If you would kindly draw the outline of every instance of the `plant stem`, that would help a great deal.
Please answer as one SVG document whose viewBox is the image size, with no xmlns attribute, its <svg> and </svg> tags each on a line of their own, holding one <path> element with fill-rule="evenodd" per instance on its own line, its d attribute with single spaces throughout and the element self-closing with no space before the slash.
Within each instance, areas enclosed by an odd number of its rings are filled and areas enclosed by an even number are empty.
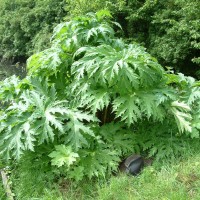
<svg viewBox="0 0 200 200">
<path fill-rule="evenodd" d="M 11 189 L 9 183 L 8 178 L 4 170 L 3 169 L 1 170 L 0 171 L 2 178 L 3 185 L 7 195 L 8 200 L 14 200 Z"/>
<path fill-rule="evenodd" d="M 108 108 L 106 107 L 104 114 L 103 123 L 104 125 L 106 123 L 107 115 Z"/>
</svg>

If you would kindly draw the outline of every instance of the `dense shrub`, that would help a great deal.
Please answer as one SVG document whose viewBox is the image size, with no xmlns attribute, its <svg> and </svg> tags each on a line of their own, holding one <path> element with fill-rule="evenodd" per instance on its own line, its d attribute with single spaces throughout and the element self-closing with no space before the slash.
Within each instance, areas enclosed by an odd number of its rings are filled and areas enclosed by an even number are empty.
<svg viewBox="0 0 200 200">
<path fill-rule="evenodd" d="M 86 0 L 72 1 L 74 0 L 66 0 L 67 4 L 66 6 L 66 10 L 69 12 L 70 16 L 75 17 L 73 16 L 81 15 L 85 14 L 89 12 L 95 12 L 102 9 L 108 9 L 114 11 L 112 12 L 117 12 L 121 11 L 126 4 L 126 1 L 124 0 L 95 0 L 91 1 L 88 5 L 88 1 Z"/>
<path fill-rule="evenodd" d="M 53 28 L 57 24 L 61 22 L 63 17 L 66 15 L 66 11 L 64 10 L 65 4 L 65 0 L 46 0 L 42 1 L 40 0 L 17 0 L 13 1 L 5 0 L 1 0 L 0 3 L 0 57 L 4 59 L 10 59 L 14 58 L 18 60 L 26 58 L 34 52 L 44 49 L 48 47 Z"/>
<path fill-rule="evenodd" d="M 137 35 L 142 35 L 143 37 L 138 39 L 146 44 L 149 52 L 155 56 L 164 64 L 173 66 L 177 70 L 181 71 L 187 74 L 195 75 L 196 70 L 198 70 L 199 62 L 199 51 L 200 47 L 199 42 L 200 37 L 199 33 L 200 29 L 198 23 L 199 25 L 199 20 L 200 12 L 198 8 L 200 6 L 200 2 L 195 0 L 189 1 L 184 0 L 166 1 L 156 1 L 146 0 L 145 3 L 135 6 L 137 4 L 130 2 L 128 7 L 133 9 L 129 9 L 128 20 L 128 26 L 129 36 L 133 35 L 133 39 Z"/>
<path fill-rule="evenodd" d="M 95 15 L 91 13 L 85 16 L 76 18 L 68 22 L 59 24 L 54 31 L 51 47 L 30 57 L 27 64 L 28 70 L 28 76 L 21 81 L 15 77 L 11 77 L 0 84 L 0 100 L 5 103 L 0 117 L 0 132 L 1 138 L 0 143 L 1 155 L 9 159 L 13 157 L 19 159 L 25 151 L 35 151 L 35 160 L 42 156 L 60 169 L 53 171 L 57 174 L 64 175 L 77 181 L 86 177 L 91 178 L 95 176 L 104 177 L 117 169 L 121 158 L 133 152 L 150 150 L 150 156 L 158 154 L 160 159 L 166 156 L 179 155 L 182 151 L 182 147 L 186 141 L 182 138 L 199 138 L 199 100 L 200 94 L 199 83 L 190 77 L 186 77 L 182 74 L 176 75 L 169 72 L 165 72 L 161 65 L 137 43 L 127 44 L 121 39 L 117 38 L 109 20 L 110 15 L 109 11 L 100 11 Z M 160 139 L 164 137 L 165 152 L 160 145 Z M 174 144 L 169 143 L 168 138 L 173 138 Z M 151 136 L 146 138 L 147 132 Z"/>
</svg>

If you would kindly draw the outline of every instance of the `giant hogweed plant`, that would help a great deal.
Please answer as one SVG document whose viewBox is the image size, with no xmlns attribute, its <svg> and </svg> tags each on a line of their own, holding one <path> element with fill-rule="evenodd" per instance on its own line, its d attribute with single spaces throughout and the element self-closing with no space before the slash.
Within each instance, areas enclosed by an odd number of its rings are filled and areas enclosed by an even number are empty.
<svg viewBox="0 0 200 200">
<path fill-rule="evenodd" d="M 152 140 L 160 136 L 168 138 L 172 135 L 180 136 L 198 137 L 199 123 L 199 103 L 200 91 L 197 83 L 194 79 L 165 72 L 155 59 L 137 44 L 127 44 L 121 39 L 115 37 L 112 26 L 118 24 L 110 22 L 110 14 L 106 11 L 101 11 L 96 14 L 89 14 L 83 17 L 78 17 L 57 26 L 54 31 L 51 48 L 33 55 L 27 60 L 28 76 L 21 81 L 16 77 L 10 77 L 0 84 L 0 99 L 3 103 L 0 121 L 0 130 L 1 138 L 0 143 L 1 155 L 8 159 L 14 158 L 19 159 L 27 150 L 39 153 L 38 149 L 43 148 L 47 150 L 43 156 L 49 157 L 51 164 L 67 177 L 78 181 L 85 177 L 104 177 L 112 172 L 117 170 L 118 164 L 123 156 L 143 150 L 149 150 L 151 155 L 159 154 L 159 150 L 155 149 L 159 143 Z M 161 150 L 161 158 L 166 154 Z M 174 147 L 179 148 L 178 141 Z"/>
</svg>

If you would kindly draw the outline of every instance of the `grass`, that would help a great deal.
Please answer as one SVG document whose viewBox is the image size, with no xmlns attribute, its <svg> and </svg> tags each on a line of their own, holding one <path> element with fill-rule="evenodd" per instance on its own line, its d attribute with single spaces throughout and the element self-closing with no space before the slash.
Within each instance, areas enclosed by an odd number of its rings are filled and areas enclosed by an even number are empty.
<svg viewBox="0 0 200 200">
<path fill-rule="evenodd" d="M 198 170 L 191 172 L 189 168 L 185 171 L 181 166 L 177 167 L 178 166 L 170 168 L 169 166 L 162 169 L 157 173 L 153 167 L 146 168 L 141 175 L 137 177 L 131 177 L 123 175 L 120 177 L 115 177 L 111 179 L 109 184 L 104 185 L 103 187 L 99 188 L 98 195 L 98 200 L 133 200 L 131 199 L 140 200 L 149 200 L 153 199 L 155 200 L 159 199 L 164 200 L 177 200 L 200 199 L 200 190 L 197 188 L 200 187 L 200 176 Z"/>
<path fill-rule="evenodd" d="M 3 187 L 2 180 L 0 183 L 0 199 L 2 200 L 6 200 L 6 195 L 5 191 Z M 1 180 L 1 179 L 0 178 L 0 180 Z"/>
<path fill-rule="evenodd" d="M 99 188 L 98 193 L 98 200 L 123 200 L 153 200 L 177 200 L 200 199 L 200 154 L 176 164 L 169 164 L 164 166 L 158 171 L 153 167 L 149 167 L 143 170 L 142 174 L 137 177 L 133 177 L 122 175 L 120 177 L 115 177 L 111 178 L 110 183 L 103 186 Z"/>
<path fill-rule="evenodd" d="M 195 200 L 200 199 L 200 154 L 195 155 L 195 156 L 188 158 L 183 161 L 175 163 L 169 163 L 158 167 L 158 163 L 155 163 L 155 166 L 151 166 L 144 169 L 140 175 L 136 177 L 121 174 L 112 177 L 107 181 L 87 181 L 76 184 L 61 178 L 55 185 L 55 181 L 48 172 L 49 171 L 43 172 L 37 165 L 37 169 L 33 167 L 28 163 L 20 166 L 20 168 L 16 168 L 12 176 L 13 186 L 13 191 L 16 196 L 16 200 L 91 200 L 153 200 Z M 2 200 L 5 196 L 2 186 L 0 184 L 0 196 Z M 27 165 L 29 165 L 29 169 L 27 171 Z"/>
<path fill-rule="evenodd" d="M 177 164 L 172 164 L 164 166 L 158 171 L 153 167 L 149 167 L 143 170 L 142 174 L 137 177 L 132 177 L 124 175 L 117 177 L 112 177 L 109 183 L 99 187 L 97 200 L 102 200 L 163 200 L 195 200 L 200 199 L 200 155 L 196 155 L 195 157 L 188 159 Z"/>
</svg>

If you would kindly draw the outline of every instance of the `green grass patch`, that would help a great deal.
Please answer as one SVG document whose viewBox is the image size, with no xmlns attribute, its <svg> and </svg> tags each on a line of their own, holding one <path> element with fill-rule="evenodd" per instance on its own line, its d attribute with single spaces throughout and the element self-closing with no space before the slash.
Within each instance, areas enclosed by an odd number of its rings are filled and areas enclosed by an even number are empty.
<svg viewBox="0 0 200 200">
<path fill-rule="evenodd" d="M 141 200 L 186 200 L 190 199 L 193 200 L 200 199 L 200 155 L 196 155 L 183 161 L 169 164 L 162 164 L 162 166 L 158 167 L 158 163 L 155 163 L 154 166 L 146 167 L 139 176 L 135 177 L 122 174 L 112 177 L 106 181 L 105 180 L 93 181 L 85 180 L 77 184 L 63 178 L 56 179 L 49 172 L 44 170 L 44 166 L 39 168 L 35 163 L 31 166 L 27 163 L 22 165 L 14 170 L 12 175 L 13 187 L 13 191 L 16 197 L 16 200 L 58 200 L 86 200 Z M 0 184 L 0 193 L 3 200 L 3 189 Z M 27 164 L 31 167 L 27 168 Z"/>
<path fill-rule="evenodd" d="M 2 200 L 6 200 L 6 194 L 2 183 L 2 179 L 0 177 L 1 182 L 0 183 L 0 199 Z"/>
<path fill-rule="evenodd" d="M 164 166 L 158 171 L 153 167 L 149 167 L 143 170 L 143 172 L 138 177 L 134 177 L 123 175 L 116 177 L 111 178 L 110 182 L 99 187 L 98 194 L 98 200 L 133 200 L 131 199 L 138 200 L 181 200 L 196 199 L 200 199 L 200 162 L 200 155 L 194 157 L 187 160 L 183 161 L 178 164 L 172 164 Z"/>
</svg>

